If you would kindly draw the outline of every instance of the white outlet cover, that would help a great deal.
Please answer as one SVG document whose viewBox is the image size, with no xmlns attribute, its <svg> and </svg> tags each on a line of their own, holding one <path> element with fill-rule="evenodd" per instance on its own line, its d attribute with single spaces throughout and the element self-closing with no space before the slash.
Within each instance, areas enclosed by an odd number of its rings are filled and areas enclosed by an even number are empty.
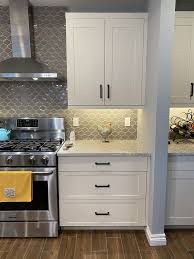
<svg viewBox="0 0 194 259">
<path fill-rule="evenodd" d="M 80 123 L 79 125 L 79 117 L 73 117 L 73 126 L 75 127 L 79 127 Z"/>
<path fill-rule="evenodd" d="M 126 117 L 125 120 L 125 125 L 126 127 L 130 127 L 131 125 L 131 121 L 130 117 Z"/>
</svg>

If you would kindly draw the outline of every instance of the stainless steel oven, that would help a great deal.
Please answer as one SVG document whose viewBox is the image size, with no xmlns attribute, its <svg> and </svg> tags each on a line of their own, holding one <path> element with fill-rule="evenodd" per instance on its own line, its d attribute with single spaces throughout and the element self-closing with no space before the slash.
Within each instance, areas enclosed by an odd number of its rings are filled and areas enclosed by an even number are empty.
<svg viewBox="0 0 194 259">
<path fill-rule="evenodd" d="M 22 171 L 27 170 L 32 171 L 33 177 L 33 198 L 32 202 L 10 202 L 0 203 L 0 236 L 11 236 L 9 237 L 18 236 L 58 236 L 58 220 L 57 185 L 56 168 L 5 168 L 5 167 L 0 170 Z"/>
<path fill-rule="evenodd" d="M 53 237 L 58 235 L 58 199 L 57 176 L 57 152 L 62 145 L 65 138 L 64 119 L 60 118 L 9 118 L 7 119 L 0 119 L 0 127 L 3 126 L 11 131 L 10 140 L 0 142 L 0 171 L 24 171 L 28 170 L 32 171 L 33 177 L 33 197 L 32 202 L 0 202 L 0 237 Z"/>
</svg>

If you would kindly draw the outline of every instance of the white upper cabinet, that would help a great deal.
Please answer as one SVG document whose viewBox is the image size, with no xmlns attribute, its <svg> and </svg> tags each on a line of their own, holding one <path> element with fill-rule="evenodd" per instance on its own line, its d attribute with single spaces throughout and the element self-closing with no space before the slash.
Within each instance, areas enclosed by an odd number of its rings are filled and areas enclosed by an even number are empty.
<svg viewBox="0 0 194 259">
<path fill-rule="evenodd" d="M 68 86 L 69 105 L 103 105 L 104 103 L 103 95 L 104 79 L 104 21 L 99 19 L 67 19 L 67 64 Z"/>
<path fill-rule="evenodd" d="M 147 14 L 99 14 L 69 13 L 66 15 L 67 23 L 67 70 L 68 98 L 69 106 L 96 107 L 117 107 L 140 106 L 144 105 L 145 83 L 145 72 L 147 33 Z"/>
<path fill-rule="evenodd" d="M 110 19 L 106 21 L 105 32 L 106 30 L 105 39 L 105 77 L 106 87 L 105 103 L 108 105 L 116 105 L 120 106 L 125 105 L 142 105 L 143 101 L 144 65 L 144 21 L 141 19 Z"/>
<path fill-rule="evenodd" d="M 189 11 L 186 15 L 185 12 L 177 14 L 175 25 L 174 41 L 173 56 L 173 75 L 171 100 L 172 104 L 190 104 L 194 103 L 193 91 L 194 75 L 194 17 L 193 13 Z M 193 15 L 193 19 L 192 16 Z"/>
</svg>

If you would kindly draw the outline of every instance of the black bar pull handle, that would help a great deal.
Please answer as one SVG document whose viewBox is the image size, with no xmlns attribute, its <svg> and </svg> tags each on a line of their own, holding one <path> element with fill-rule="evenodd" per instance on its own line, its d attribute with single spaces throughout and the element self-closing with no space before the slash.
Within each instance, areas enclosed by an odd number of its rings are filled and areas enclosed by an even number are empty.
<svg viewBox="0 0 194 259">
<path fill-rule="evenodd" d="M 110 212 L 102 213 L 95 212 L 95 215 L 98 216 L 109 216 L 110 214 Z"/>
<path fill-rule="evenodd" d="M 100 166 L 109 166 L 110 164 L 110 162 L 95 162 L 95 165 Z"/>
<path fill-rule="evenodd" d="M 108 83 L 107 88 L 107 98 L 110 99 L 110 85 Z"/>
<path fill-rule="evenodd" d="M 95 184 L 95 187 L 98 188 L 110 188 L 110 184 L 106 185 L 99 185 Z"/>
<path fill-rule="evenodd" d="M 103 99 L 103 87 L 101 83 L 100 88 L 100 99 Z"/>
<path fill-rule="evenodd" d="M 192 97 L 193 97 L 194 89 L 194 83 L 191 83 L 191 88 L 190 97 L 190 101 Z"/>
</svg>

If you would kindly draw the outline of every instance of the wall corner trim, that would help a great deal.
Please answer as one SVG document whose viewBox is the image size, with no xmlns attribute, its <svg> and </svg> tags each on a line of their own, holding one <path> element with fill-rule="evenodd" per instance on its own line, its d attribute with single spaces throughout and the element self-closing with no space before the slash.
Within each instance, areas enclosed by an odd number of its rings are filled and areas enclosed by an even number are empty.
<svg viewBox="0 0 194 259">
<path fill-rule="evenodd" d="M 148 226 L 147 226 L 145 230 L 146 236 L 150 246 L 166 246 L 167 244 L 167 242 L 165 233 L 161 234 L 152 234 Z"/>
</svg>

